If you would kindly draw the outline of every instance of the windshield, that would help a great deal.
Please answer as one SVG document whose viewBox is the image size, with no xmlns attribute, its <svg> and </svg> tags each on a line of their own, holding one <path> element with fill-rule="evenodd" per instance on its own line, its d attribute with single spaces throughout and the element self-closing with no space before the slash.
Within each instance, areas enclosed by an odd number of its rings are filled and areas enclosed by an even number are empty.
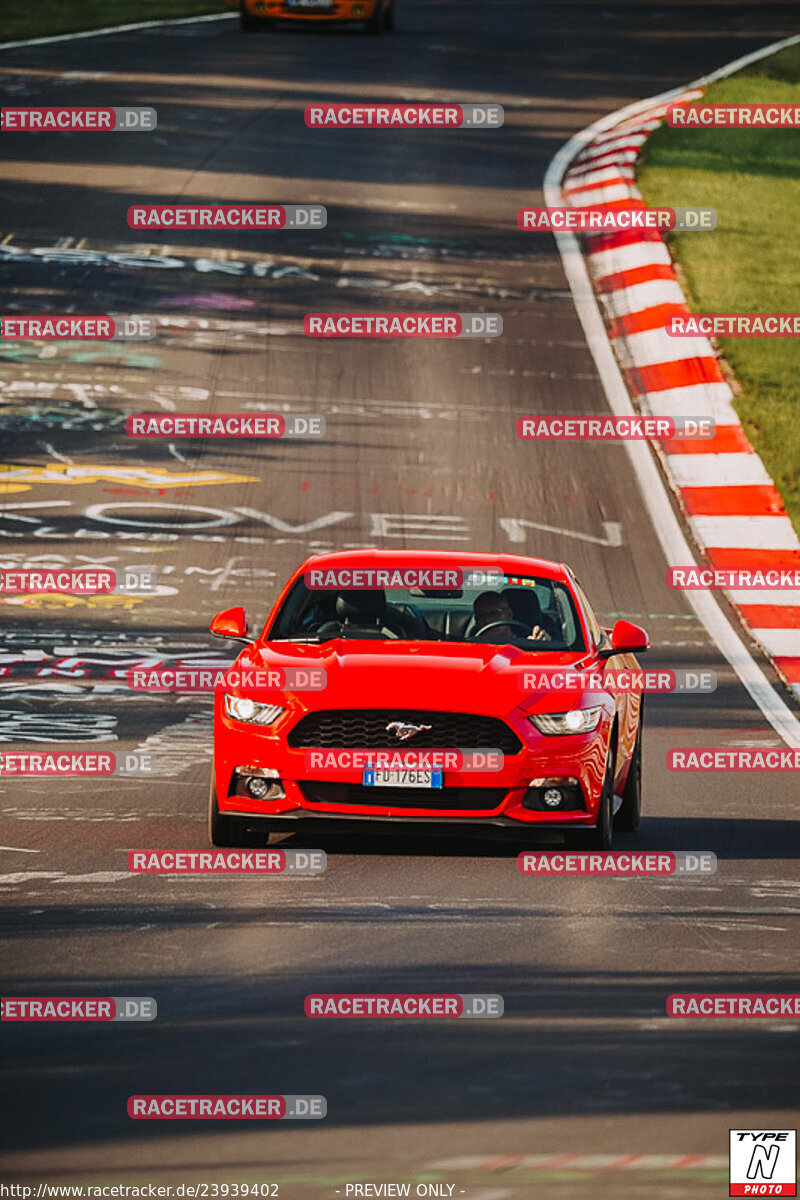
<svg viewBox="0 0 800 1200">
<path fill-rule="evenodd" d="M 585 652 L 586 648 L 575 603 L 569 590 L 562 582 L 543 578 L 498 575 L 492 586 L 471 586 L 445 591 L 423 589 L 351 590 L 309 590 L 303 577 L 297 580 L 282 605 L 269 635 L 269 640 L 326 641 L 335 638 L 437 642 L 474 642 L 514 645 L 529 651 L 556 650 Z"/>
</svg>

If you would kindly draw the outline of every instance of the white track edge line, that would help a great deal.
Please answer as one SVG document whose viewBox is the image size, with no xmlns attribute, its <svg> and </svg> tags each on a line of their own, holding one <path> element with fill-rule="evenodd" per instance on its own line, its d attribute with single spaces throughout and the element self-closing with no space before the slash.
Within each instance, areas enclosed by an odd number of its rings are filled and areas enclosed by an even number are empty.
<svg viewBox="0 0 800 1200">
<path fill-rule="evenodd" d="M 195 23 L 205 23 L 233 18 L 237 13 L 223 13 L 177 18 L 170 18 L 112 26 L 36 38 L 0 43 L 0 52 L 11 49 L 76 40 L 166 26 L 174 26 Z"/>
<path fill-rule="evenodd" d="M 708 633 L 770 725 L 791 748 L 800 748 L 800 721 L 776 691 L 724 613 L 713 592 L 688 592 L 683 593 Z M 555 238 L 579 318 L 611 409 L 617 415 L 637 415 L 611 347 L 578 239 L 571 233 L 555 232 Z M 678 96 L 691 88 L 704 87 L 786 47 L 800 42 L 799 34 L 742 57 L 689 84 L 631 104 L 602 118 L 572 137 L 555 155 L 545 173 L 543 188 L 546 207 L 562 207 L 561 182 L 571 161 L 595 136 L 656 103 Z M 625 441 L 625 449 L 631 461 L 648 512 L 669 566 L 684 565 L 696 559 L 673 509 L 662 477 L 646 442 Z"/>
</svg>

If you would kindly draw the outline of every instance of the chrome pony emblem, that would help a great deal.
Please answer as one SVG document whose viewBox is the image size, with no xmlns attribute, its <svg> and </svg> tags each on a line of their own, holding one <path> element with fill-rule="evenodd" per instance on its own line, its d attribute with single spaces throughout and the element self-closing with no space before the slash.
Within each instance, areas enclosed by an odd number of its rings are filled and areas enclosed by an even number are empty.
<svg viewBox="0 0 800 1200">
<path fill-rule="evenodd" d="M 424 724 L 412 724 L 399 721 L 395 721 L 388 724 L 385 728 L 387 733 L 393 733 L 398 740 L 407 740 L 415 736 L 420 732 L 430 730 L 432 726 Z"/>
</svg>

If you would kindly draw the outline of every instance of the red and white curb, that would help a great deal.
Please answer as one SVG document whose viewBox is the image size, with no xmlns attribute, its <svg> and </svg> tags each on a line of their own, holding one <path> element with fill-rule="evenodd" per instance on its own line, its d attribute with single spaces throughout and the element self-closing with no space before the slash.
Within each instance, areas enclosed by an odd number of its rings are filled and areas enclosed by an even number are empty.
<svg viewBox="0 0 800 1200">
<path fill-rule="evenodd" d="M 674 1172 L 688 1170 L 727 1170 L 727 1158 L 723 1156 L 689 1154 L 603 1155 L 573 1154 L 558 1154 L 469 1156 L 448 1159 L 429 1164 L 427 1169 L 443 1171 L 450 1170 L 499 1171 L 527 1170 L 544 1172 L 555 1171 L 610 1172 L 625 1171 Z"/>
<path fill-rule="evenodd" d="M 673 339 L 664 329 L 669 316 L 690 312 L 659 230 L 635 230 L 587 237 L 588 268 L 605 315 L 609 336 L 637 406 L 645 412 L 677 418 L 699 414 L 712 416 L 717 424 L 715 439 L 663 443 L 660 456 L 697 542 L 714 568 L 800 568 L 800 542 L 770 476 L 744 433 L 732 403 L 733 395 L 707 337 Z M 648 108 L 594 138 L 574 160 L 564 176 L 562 191 L 567 202 L 576 207 L 643 200 L 634 182 L 635 160 L 648 136 L 663 120 L 669 103 L 693 100 L 704 94 L 700 87 Z M 782 677 L 800 693 L 800 591 L 734 591 L 727 593 L 753 636 L 770 657 Z"/>
<path fill-rule="evenodd" d="M 616 366 L 638 411 L 677 418 L 706 415 L 717 421 L 715 439 L 663 442 L 656 448 L 698 547 L 711 565 L 718 568 L 800 568 L 800 543 L 774 484 L 746 436 L 732 403 L 733 395 L 708 338 L 670 338 L 665 327 L 669 315 L 689 312 L 666 245 L 657 229 L 586 235 L 584 245 L 591 287 L 605 322 L 604 336 L 613 350 Z M 747 56 L 688 86 L 627 107 L 575 136 L 554 159 L 544 185 L 547 206 L 644 203 L 635 183 L 635 164 L 644 142 L 663 120 L 669 104 L 698 98 L 711 82 L 800 39 L 792 38 Z M 800 696 L 800 590 L 726 592 L 747 631 L 762 647 L 785 682 Z M 578 246 L 571 234 L 556 236 L 576 303 L 613 408 L 624 407 L 613 371 L 597 347 L 598 335 L 574 259 Z M 772 701 L 765 692 L 766 679 L 755 665 L 743 673 L 733 660 L 740 657 L 726 636 L 726 655 L 775 728 L 794 745 L 800 727 L 774 692 Z M 674 551 L 680 539 L 662 536 L 662 542 Z M 711 622 L 720 631 L 720 612 Z M 670 565 L 681 565 L 668 550 Z M 647 502 L 653 517 L 657 505 Z"/>
</svg>

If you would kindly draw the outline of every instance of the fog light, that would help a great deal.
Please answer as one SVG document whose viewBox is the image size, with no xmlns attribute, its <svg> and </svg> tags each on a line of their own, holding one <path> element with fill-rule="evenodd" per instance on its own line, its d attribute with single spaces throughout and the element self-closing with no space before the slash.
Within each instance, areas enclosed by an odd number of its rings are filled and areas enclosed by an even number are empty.
<svg viewBox="0 0 800 1200">
<path fill-rule="evenodd" d="M 235 769 L 233 779 L 233 790 L 235 795 L 246 795 L 258 800 L 266 800 L 273 801 L 285 798 L 285 793 L 278 770 L 252 765 L 238 765 Z"/>
<path fill-rule="evenodd" d="M 352 9 L 352 14 L 355 16 L 359 16 L 363 14 L 364 10 L 363 5 L 354 5 Z"/>
<path fill-rule="evenodd" d="M 247 780 L 246 789 L 249 795 L 256 799 L 264 799 L 270 791 L 273 785 L 269 780 L 255 775 Z"/>
<path fill-rule="evenodd" d="M 585 806 L 579 780 L 575 777 L 542 777 L 532 779 L 522 799 L 522 806 L 528 810 L 549 811 L 568 811 L 585 810 Z"/>
</svg>

